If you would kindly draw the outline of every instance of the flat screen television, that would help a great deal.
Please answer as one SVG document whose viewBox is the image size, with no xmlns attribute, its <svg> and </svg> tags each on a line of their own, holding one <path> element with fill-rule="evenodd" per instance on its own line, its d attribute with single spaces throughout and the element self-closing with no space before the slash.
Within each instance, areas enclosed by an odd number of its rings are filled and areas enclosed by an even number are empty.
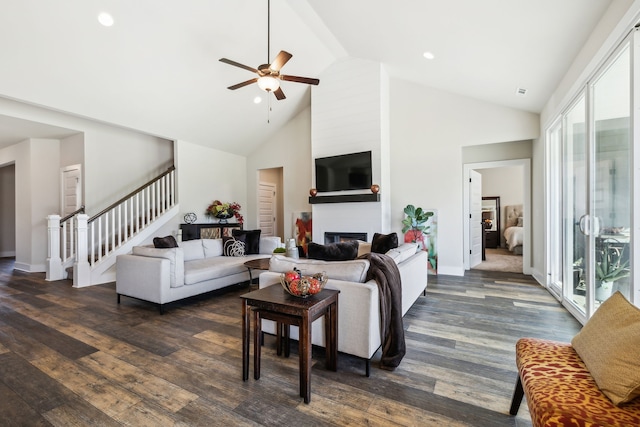
<svg viewBox="0 0 640 427">
<path fill-rule="evenodd" d="M 318 192 L 324 192 L 365 189 L 369 189 L 372 184 L 372 168 L 371 151 L 362 152 L 328 157 L 316 158 L 315 163 L 316 188 Z"/>
</svg>

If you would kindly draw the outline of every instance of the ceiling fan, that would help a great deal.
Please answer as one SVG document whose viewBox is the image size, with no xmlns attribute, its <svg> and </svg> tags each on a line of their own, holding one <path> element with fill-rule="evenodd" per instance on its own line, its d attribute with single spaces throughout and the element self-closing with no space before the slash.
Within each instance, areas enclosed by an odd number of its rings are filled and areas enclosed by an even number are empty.
<svg viewBox="0 0 640 427">
<path fill-rule="evenodd" d="M 281 68 L 291 59 L 292 54 L 281 50 L 271 64 L 263 64 L 257 67 L 257 69 L 226 58 L 219 59 L 221 62 L 247 70 L 255 73 L 259 76 L 251 79 L 228 87 L 232 91 L 254 83 L 257 83 L 260 88 L 267 92 L 272 92 L 279 101 L 286 98 L 280 86 L 281 80 L 314 85 L 319 85 L 319 79 L 313 78 L 293 76 L 280 74 Z M 267 62 L 270 57 L 270 0 L 268 0 L 268 24 L 267 47 Z"/>
</svg>

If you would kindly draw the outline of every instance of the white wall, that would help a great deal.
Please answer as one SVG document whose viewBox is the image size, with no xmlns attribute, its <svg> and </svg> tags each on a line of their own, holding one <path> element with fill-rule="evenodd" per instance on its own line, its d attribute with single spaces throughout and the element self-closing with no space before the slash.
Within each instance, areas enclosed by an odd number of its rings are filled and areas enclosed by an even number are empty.
<svg viewBox="0 0 640 427">
<path fill-rule="evenodd" d="M 30 271 L 45 271 L 45 262 L 47 255 L 47 215 L 58 212 L 60 207 L 60 183 L 59 179 L 60 167 L 60 144 L 59 140 L 35 139 L 30 139 L 29 144 L 31 167 L 31 177 L 30 190 L 25 196 L 30 198 L 31 209 L 30 228 L 31 234 L 30 257 L 29 267 L 24 269 Z M 19 260 L 16 259 L 15 267 L 19 269 Z"/>
<path fill-rule="evenodd" d="M 523 166 L 515 166 L 513 167 L 503 167 L 483 169 L 476 170 L 482 175 L 482 197 L 488 196 L 491 197 L 496 196 L 500 197 L 500 227 L 499 234 L 501 247 L 505 246 L 504 230 L 506 222 L 505 207 L 510 205 L 523 204 L 523 187 L 524 183 L 523 176 Z"/>
<path fill-rule="evenodd" d="M 404 207 L 408 204 L 438 210 L 438 230 L 439 273 L 460 275 L 464 274 L 463 259 L 463 186 L 462 147 L 474 145 L 511 141 L 518 141 L 537 138 L 539 133 L 539 115 L 499 106 L 403 81 L 391 79 L 391 218 L 392 230 L 400 233 Z"/>
<path fill-rule="evenodd" d="M 308 202 L 309 191 L 312 186 L 311 179 L 311 108 L 307 107 L 293 119 L 286 124 L 271 138 L 264 143 L 247 158 L 246 180 L 247 184 L 247 204 L 249 215 L 245 216 L 246 228 L 257 228 L 257 195 L 258 169 L 282 168 L 283 176 L 283 186 L 282 190 L 284 227 L 283 232 L 285 240 L 294 237 L 292 227 L 293 220 L 292 212 L 311 212 L 311 206 Z"/>
<path fill-rule="evenodd" d="M 173 164 L 173 142 L 109 126 L 87 129 L 84 133 L 84 151 L 85 163 L 83 171 L 86 213 L 90 216 L 100 211 L 135 189 L 159 175 Z"/>
<path fill-rule="evenodd" d="M 184 141 L 177 141 L 176 160 L 178 192 L 179 196 L 180 214 L 170 224 L 166 234 L 175 234 L 186 213 L 192 212 L 197 215 L 198 223 L 214 222 L 205 217 L 205 210 L 213 201 L 217 199 L 223 202 L 238 202 L 242 207 L 241 212 L 246 222 L 247 219 L 247 197 L 246 158 L 244 157 Z"/>
<path fill-rule="evenodd" d="M 499 196 L 502 209 L 503 211 L 506 205 L 523 204 L 523 168 L 520 166 L 503 167 L 483 169 L 477 170 L 482 176 L 482 196 Z"/>
<path fill-rule="evenodd" d="M 59 171 L 59 140 L 29 139 L 0 150 L 0 164 L 15 163 L 15 232 L 16 236 L 15 253 L 16 260 L 15 265 L 16 269 L 32 272 L 40 272 L 45 270 L 45 261 L 47 253 L 46 238 L 47 240 L 46 216 L 58 210 L 60 194 L 58 177 Z"/>
</svg>

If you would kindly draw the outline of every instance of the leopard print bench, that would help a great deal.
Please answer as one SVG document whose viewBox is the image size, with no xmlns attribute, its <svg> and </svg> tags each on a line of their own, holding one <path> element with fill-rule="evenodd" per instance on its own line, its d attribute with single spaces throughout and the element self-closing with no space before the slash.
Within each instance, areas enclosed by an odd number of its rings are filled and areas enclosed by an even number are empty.
<svg viewBox="0 0 640 427">
<path fill-rule="evenodd" d="M 511 415 L 517 414 L 523 395 L 525 395 L 534 427 L 579 426 L 617 426 L 621 427 L 640 426 L 640 398 L 617 407 L 601 392 L 581 359 L 570 344 L 540 339 L 522 338 L 516 343 L 516 362 L 519 373 L 510 410 Z"/>
</svg>

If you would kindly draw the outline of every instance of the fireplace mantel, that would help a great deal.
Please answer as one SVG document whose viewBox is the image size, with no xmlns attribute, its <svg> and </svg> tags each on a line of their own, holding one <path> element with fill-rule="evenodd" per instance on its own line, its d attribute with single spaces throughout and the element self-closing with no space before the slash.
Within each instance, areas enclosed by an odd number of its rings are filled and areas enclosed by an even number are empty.
<svg viewBox="0 0 640 427">
<path fill-rule="evenodd" d="M 362 202 L 380 202 L 380 194 L 378 193 L 376 194 L 361 194 L 339 195 L 323 196 L 309 197 L 309 203 L 312 204 L 335 203 Z"/>
</svg>

